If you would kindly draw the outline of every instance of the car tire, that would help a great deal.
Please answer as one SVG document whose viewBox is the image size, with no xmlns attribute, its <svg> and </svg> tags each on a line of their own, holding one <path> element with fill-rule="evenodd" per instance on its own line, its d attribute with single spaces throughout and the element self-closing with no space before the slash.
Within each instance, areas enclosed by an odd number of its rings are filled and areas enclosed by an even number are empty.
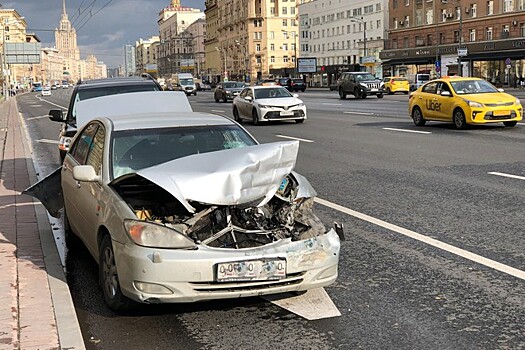
<svg viewBox="0 0 525 350">
<path fill-rule="evenodd" d="M 302 89 L 301 92 L 305 92 L 306 89 Z"/>
<path fill-rule="evenodd" d="M 294 121 L 298 124 L 304 123 L 305 120 L 303 119 L 297 119 Z"/>
<path fill-rule="evenodd" d="M 239 114 L 237 107 L 234 106 L 233 108 L 233 112 L 234 120 L 239 123 L 243 122 L 242 121 L 242 119 Z"/>
<path fill-rule="evenodd" d="M 456 129 L 461 130 L 466 128 L 467 126 L 465 115 L 463 111 L 459 108 L 457 108 L 453 113 L 453 122 Z"/>
<path fill-rule="evenodd" d="M 353 93 L 355 98 L 357 99 L 361 98 L 360 90 L 356 88 L 355 88 Z"/>
<path fill-rule="evenodd" d="M 377 97 L 378 98 L 380 99 L 383 98 L 383 94 L 378 94 Z"/>
<path fill-rule="evenodd" d="M 219 99 L 218 98 L 214 96 L 215 102 L 218 103 L 219 101 Z"/>
<path fill-rule="evenodd" d="M 253 125 L 259 125 L 260 123 L 258 118 L 258 114 L 256 109 L 254 108 L 252 111 L 252 119 Z"/>
<path fill-rule="evenodd" d="M 345 98 L 346 100 L 346 96 L 347 96 L 342 87 L 340 87 L 339 90 L 338 89 L 340 99 L 344 100 Z"/>
<path fill-rule="evenodd" d="M 222 98 L 222 102 L 225 103 L 227 103 L 228 100 L 226 95 L 225 94 Z"/>
<path fill-rule="evenodd" d="M 195 91 L 194 96 L 197 96 L 197 92 L 196 93 Z"/>
<path fill-rule="evenodd" d="M 426 121 L 423 116 L 421 109 L 417 106 L 413 108 L 412 113 L 412 117 L 413 121 L 416 126 L 424 126 L 426 122 Z"/>
<path fill-rule="evenodd" d="M 102 240 L 99 251 L 99 282 L 102 288 L 105 301 L 109 307 L 111 309 L 118 312 L 123 312 L 131 310 L 135 306 L 134 302 L 122 294 L 118 277 L 111 237 L 109 234 L 106 234 Z"/>
<path fill-rule="evenodd" d="M 406 95 L 410 92 L 407 91 L 405 91 L 404 94 Z"/>
<path fill-rule="evenodd" d="M 392 90 L 391 92 L 390 88 L 387 87 L 386 92 L 388 95 L 392 95 Z"/>
<path fill-rule="evenodd" d="M 507 121 L 502 123 L 507 127 L 513 127 L 517 125 L 517 121 Z"/>
</svg>

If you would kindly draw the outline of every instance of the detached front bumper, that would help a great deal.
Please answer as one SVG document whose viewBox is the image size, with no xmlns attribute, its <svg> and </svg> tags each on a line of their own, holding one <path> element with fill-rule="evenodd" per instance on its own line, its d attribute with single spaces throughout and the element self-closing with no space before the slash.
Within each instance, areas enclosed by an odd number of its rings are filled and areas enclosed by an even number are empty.
<svg viewBox="0 0 525 350">
<path fill-rule="evenodd" d="M 340 243 L 337 233 L 332 228 L 327 234 L 300 241 L 283 240 L 261 247 L 245 249 L 224 249 L 201 246 L 196 250 L 177 250 L 149 248 L 138 246 L 130 242 L 123 244 L 113 241 L 120 283 L 123 294 L 136 301 L 146 303 L 170 303 L 245 297 L 295 291 L 301 291 L 330 285 L 337 279 Z M 217 267 L 218 263 L 237 262 L 271 258 L 286 259 L 286 277 L 278 280 L 236 282 L 216 282 Z M 152 290 L 157 293 L 147 292 Z"/>
</svg>

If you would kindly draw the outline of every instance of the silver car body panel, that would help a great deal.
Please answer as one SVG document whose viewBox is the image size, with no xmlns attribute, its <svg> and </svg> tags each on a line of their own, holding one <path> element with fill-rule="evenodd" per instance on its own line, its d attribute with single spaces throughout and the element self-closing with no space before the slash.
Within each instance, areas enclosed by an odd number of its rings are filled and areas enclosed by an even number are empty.
<svg viewBox="0 0 525 350">
<path fill-rule="evenodd" d="M 193 112 L 186 95 L 182 92 L 158 91 L 149 91 L 147 92 L 138 92 L 105 96 L 90 99 L 78 102 L 75 106 L 76 112 L 76 124 L 78 129 L 94 118 L 101 117 L 109 117 L 130 114 L 145 113 L 149 114 L 167 112 Z"/>
</svg>

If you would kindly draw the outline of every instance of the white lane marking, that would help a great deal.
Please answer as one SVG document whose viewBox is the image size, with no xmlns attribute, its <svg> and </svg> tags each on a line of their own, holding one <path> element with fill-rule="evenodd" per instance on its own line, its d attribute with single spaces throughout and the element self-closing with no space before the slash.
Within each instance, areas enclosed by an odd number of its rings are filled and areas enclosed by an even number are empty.
<svg viewBox="0 0 525 350">
<path fill-rule="evenodd" d="M 324 105 L 329 105 L 340 106 L 343 104 L 339 103 L 321 103 Z"/>
<path fill-rule="evenodd" d="M 49 101 L 43 99 L 37 96 L 36 97 L 36 98 L 43 102 L 56 106 L 65 110 L 67 110 L 67 107 L 62 106 Z"/>
<path fill-rule="evenodd" d="M 517 125 L 525 125 L 525 123 L 517 123 Z"/>
<path fill-rule="evenodd" d="M 48 118 L 50 116 L 48 115 L 41 115 L 43 116 L 39 116 L 27 118 L 27 120 L 40 119 L 44 118 Z"/>
<path fill-rule="evenodd" d="M 36 140 L 36 142 L 45 143 L 55 144 L 59 144 L 59 141 L 58 140 L 42 139 L 38 139 L 40 140 Z"/>
<path fill-rule="evenodd" d="M 41 104 L 37 104 L 29 103 L 28 105 L 31 107 L 41 107 L 42 105 Z"/>
<path fill-rule="evenodd" d="M 319 198 L 315 198 L 315 201 L 320 204 L 368 222 L 419 241 L 469 260 L 488 267 L 502 272 L 523 280 L 525 280 L 525 271 L 520 270 L 462 249 L 423 235 L 415 232 L 370 216 L 330 202 Z"/>
<path fill-rule="evenodd" d="M 516 175 L 509 174 L 497 172 L 488 172 L 488 174 L 493 175 L 504 177 L 512 178 L 521 180 L 525 180 L 525 177 Z"/>
<path fill-rule="evenodd" d="M 262 296 L 264 299 L 280 307 L 298 315 L 308 320 L 315 320 L 325 318 L 336 317 L 341 316 L 341 314 L 324 288 L 309 289 L 305 294 L 298 296 L 293 296 L 288 293 L 284 294 Z"/>
<path fill-rule="evenodd" d="M 374 113 L 368 112 L 356 112 L 350 111 L 346 111 L 342 113 L 346 114 L 350 114 L 367 115 L 374 115 Z"/>
<path fill-rule="evenodd" d="M 283 138 L 295 140 L 311 143 L 315 142 L 312 140 L 305 139 L 288 136 L 282 135 L 274 135 L 281 138 Z"/>
<path fill-rule="evenodd" d="M 218 112 L 223 113 L 226 111 L 222 110 L 212 110 L 214 109 L 210 110 L 213 112 Z"/>
<path fill-rule="evenodd" d="M 383 128 L 383 130 L 397 131 L 402 132 L 415 133 L 426 134 L 430 134 L 433 132 L 424 131 L 420 131 L 404 129 L 390 128 Z"/>
</svg>

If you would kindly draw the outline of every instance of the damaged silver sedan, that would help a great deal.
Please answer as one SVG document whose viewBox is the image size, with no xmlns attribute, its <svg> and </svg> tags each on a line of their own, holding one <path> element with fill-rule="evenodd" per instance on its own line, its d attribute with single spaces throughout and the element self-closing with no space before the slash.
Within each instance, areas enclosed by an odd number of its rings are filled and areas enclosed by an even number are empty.
<svg viewBox="0 0 525 350">
<path fill-rule="evenodd" d="M 153 303 L 184 302 L 303 291 L 332 284 L 337 277 L 340 245 L 340 237 L 334 229 L 327 229 L 312 211 L 314 190 L 306 179 L 293 171 L 299 147 L 298 141 L 260 144 L 243 128 L 229 118 L 201 113 L 200 112 L 132 114 L 94 119 L 87 123 L 75 138 L 61 168 L 25 191 L 41 200 L 51 214 L 57 216 L 64 206 L 64 226 L 68 233 L 79 237 L 99 264 L 99 277 L 105 299 L 111 309 L 121 311 L 130 308 L 134 302 Z"/>
</svg>

